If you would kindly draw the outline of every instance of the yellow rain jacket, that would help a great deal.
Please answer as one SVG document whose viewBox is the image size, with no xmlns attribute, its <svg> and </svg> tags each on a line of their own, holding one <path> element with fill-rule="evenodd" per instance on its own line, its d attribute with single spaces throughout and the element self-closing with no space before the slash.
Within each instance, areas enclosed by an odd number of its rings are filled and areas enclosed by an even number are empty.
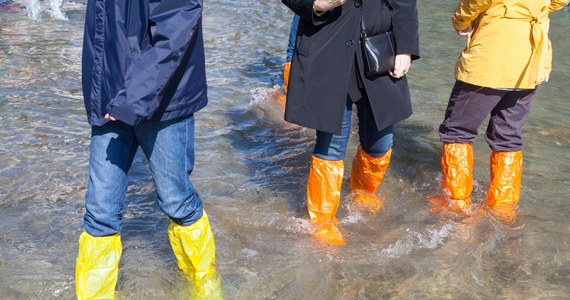
<svg viewBox="0 0 570 300">
<path fill-rule="evenodd" d="M 549 13 L 563 8 L 567 0 L 460 0 L 457 8 L 452 16 L 452 23 L 455 29 L 464 30 L 471 25 L 473 30 L 466 47 L 456 63 L 455 74 L 456 79 L 474 85 L 493 88 L 509 88 L 532 89 L 542 82 L 547 81 L 551 69 L 552 53 L 550 41 L 548 37 L 549 23 Z"/>
</svg>

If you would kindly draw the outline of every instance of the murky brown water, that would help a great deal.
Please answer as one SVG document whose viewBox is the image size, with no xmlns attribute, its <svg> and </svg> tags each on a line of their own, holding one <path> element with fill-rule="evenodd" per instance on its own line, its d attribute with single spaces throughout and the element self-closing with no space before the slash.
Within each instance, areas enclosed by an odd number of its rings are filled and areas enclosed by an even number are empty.
<svg viewBox="0 0 570 300">
<path fill-rule="evenodd" d="M 275 98 L 292 15 L 279 1 L 205 0 L 204 32 L 206 41 L 210 105 L 197 116 L 197 164 L 191 177 L 206 204 L 217 241 L 217 264 L 227 299 L 570 299 L 570 151 L 570 97 L 566 87 L 570 80 L 570 12 L 553 14 L 551 36 L 555 52 L 553 73 L 533 104 L 533 111 L 525 130 L 526 142 L 522 196 L 522 212 L 516 228 L 507 228 L 488 218 L 472 218 L 458 222 L 428 213 L 427 197 L 438 190 L 440 144 L 437 134 L 453 81 L 452 66 L 464 43 L 453 31 L 448 18 L 455 4 L 442 0 L 420 2 L 422 59 L 415 63 L 410 75 L 415 114 L 395 129 L 394 159 L 379 193 L 386 197 L 386 210 L 374 216 L 357 210 L 344 198 L 338 216 L 349 244 L 339 248 L 319 246 L 313 242 L 305 210 L 304 191 L 314 132 L 285 123 Z M 39 21 L 30 20 L 22 8 L 0 14 L 0 299 L 74 299 L 74 266 L 82 220 L 87 166 L 89 129 L 83 110 L 80 80 L 80 60 L 85 2 L 66 2 L 67 21 L 55 20 L 45 13 Z M 123 234 L 124 249 L 117 289 L 122 299 L 185 299 L 183 278 L 178 271 L 166 237 L 167 218 L 158 210 L 152 181 L 142 154 L 136 157 L 128 196 Z M 482 201 L 488 181 L 488 148 L 482 136 L 475 145 L 475 202 Z M 351 160 L 357 141 L 352 139 L 347 162 Z M 345 183 L 343 197 L 349 192 Z"/>
</svg>

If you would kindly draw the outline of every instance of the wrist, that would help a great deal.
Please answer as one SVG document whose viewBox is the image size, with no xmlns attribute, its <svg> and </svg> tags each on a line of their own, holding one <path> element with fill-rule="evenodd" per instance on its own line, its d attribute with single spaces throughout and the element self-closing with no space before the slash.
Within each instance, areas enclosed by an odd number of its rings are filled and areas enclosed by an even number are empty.
<svg viewBox="0 0 570 300">
<path fill-rule="evenodd" d="M 317 5 L 317 1 L 314 1 L 313 4 L 312 8 L 313 12 L 316 16 L 321 16 L 326 12 L 321 10 L 320 9 Z"/>
</svg>

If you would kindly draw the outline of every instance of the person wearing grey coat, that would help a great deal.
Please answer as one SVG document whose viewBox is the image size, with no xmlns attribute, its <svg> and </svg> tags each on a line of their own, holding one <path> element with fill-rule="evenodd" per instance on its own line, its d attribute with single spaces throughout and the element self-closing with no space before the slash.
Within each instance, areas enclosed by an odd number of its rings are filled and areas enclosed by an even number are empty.
<svg viewBox="0 0 570 300">
<path fill-rule="evenodd" d="M 285 121 L 317 130 L 317 138 L 310 169 L 307 187 L 307 205 L 310 217 L 315 227 L 315 238 L 328 244 L 343 244 L 344 240 L 335 224 L 335 214 L 338 207 L 344 167 L 343 163 L 349 138 L 353 103 L 358 108 L 360 146 L 352 166 L 351 187 L 356 203 L 376 212 L 382 205 L 374 194 L 383 177 L 390 160 L 392 144 L 392 130 L 393 124 L 409 117 L 412 113 L 411 101 L 406 74 L 412 61 L 419 58 L 419 39 L 416 0 L 282 0 L 294 13 L 300 16 L 289 80 L 285 113 Z M 395 43 L 395 67 L 385 76 L 366 77 L 364 69 L 363 54 L 360 39 L 362 27 L 368 37 L 392 31 Z"/>
</svg>

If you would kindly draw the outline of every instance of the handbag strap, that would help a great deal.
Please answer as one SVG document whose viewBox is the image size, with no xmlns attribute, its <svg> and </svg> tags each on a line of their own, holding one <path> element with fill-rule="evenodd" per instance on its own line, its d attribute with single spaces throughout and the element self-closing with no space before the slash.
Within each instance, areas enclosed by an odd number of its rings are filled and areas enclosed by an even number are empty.
<svg viewBox="0 0 570 300">
<path fill-rule="evenodd" d="M 360 35 L 361 39 L 366 38 L 367 36 L 365 29 L 366 28 L 364 22 L 364 17 L 362 13 L 363 12 L 362 8 L 363 4 L 363 2 L 362 0 L 360 4 L 361 12 L 361 20 L 360 25 L 361 29 L 361 33 Z"/>
</svg>

